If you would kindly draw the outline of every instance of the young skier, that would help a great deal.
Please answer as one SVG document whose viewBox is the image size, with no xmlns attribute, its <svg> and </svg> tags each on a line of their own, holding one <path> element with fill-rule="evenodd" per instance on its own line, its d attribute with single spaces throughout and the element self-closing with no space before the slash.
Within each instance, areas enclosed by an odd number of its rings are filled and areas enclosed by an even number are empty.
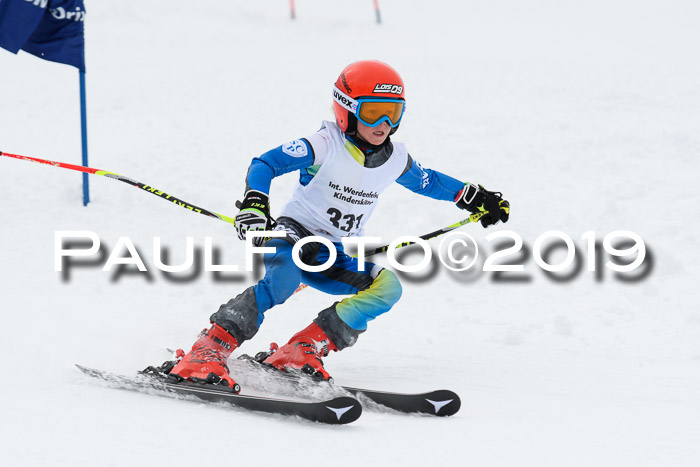
<svg viewBox="0 0 700 467">
<path fill-rule="evenodd" d="M 286 232 L 286 238 L 272 238 L 265 243 L 277 251 L 264 255 L 265 277 L 223 305 L 210 318 L 212 326 L 202 332 L 190 351 L 169 373 L 178 380 L 204 381 L 234 387 L 235 382 L 229 374 L 227 360 L 233 350 L 256 334 L 267 310 L 286 301 L 302 282 L 332 295 L 351 295 L 321 311 L 311 324 L 297 333 L 283 347 L 271 346 L 274 351 L 263 362 L 281 370 L 298 370 L 320 379 L 330 379 L 321 359 L 331 351 L 339 351 L 353 345 L 371 320 L 391 309 L 401 296 L 401 286 L 394 273 L 370 262 L 360 272 L 357 259 L 344 253 L 341 237 L 363 235 L 364 228 L 376 205 L 379 194 L 395 181 L 412 191 L 435 199 L 455 202 L 458 208 L 472 212 L 489 211 L 480 221 L 484 227 L 509 220 L 509 204 L 500 194 L 423 167 L 411 157 L 402 143 L 392 142 L 390 136 L 397 131 L 405 109 L 405 87 L 400 75 L 390 66 L 379 61 L 365 60 L 350 64 L 340 73 L 333 90 L 335 122 L 324 121 L 320 130 L 312 135 L 283 145 L 253 159 L 247 174 L 245 195 L 235 220 L 239 238 L 244 241 L 247 231 L 272 229 L 268 195 L 273 178 L 292 171 L 300 170 L 299 183 L 291 199 L 283 207 L 274 224 L 274 230 Z M 331 267 L 321 272 L 307 272 L 297 267 L 292 258 L 293 244 L 310 235 L 325 237 L 334 243 L 337 258 Z M 331 253 L 324 244 L 307 242 L 300 250 L 300 259 L 307 265 L 325 264 Z M 256 247 L 263 243 L 262 238 L 255 238 Z"/>
</svg>

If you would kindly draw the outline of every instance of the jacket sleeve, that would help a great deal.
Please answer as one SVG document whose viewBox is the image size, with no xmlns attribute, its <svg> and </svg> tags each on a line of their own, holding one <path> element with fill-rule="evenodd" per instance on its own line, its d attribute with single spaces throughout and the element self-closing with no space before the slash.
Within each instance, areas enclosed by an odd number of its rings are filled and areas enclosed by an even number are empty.
<svg viewBox="0 0 700 467">
<path fill-rule="evenodd" d="M 272 179 L 281 175 L 308 167 L 314 164 L 315 157 L 313 148 L 306 138 L 302 138 L 285 144 L 269 151 L 253 159 L 249 167 L 246 179 L 246 191 L 250 190 L 254 190 L 269 194 Z"/>
<path fill-rule="evenodd" d="M 438 171 L 423 167 L 409 155 L 407 167 L 404 172 L 396 181 L 406 188 L 416 193 L 435 199 L 454 202 L 460 190 L 464 187 L 465 183 Z"/>
</svg>

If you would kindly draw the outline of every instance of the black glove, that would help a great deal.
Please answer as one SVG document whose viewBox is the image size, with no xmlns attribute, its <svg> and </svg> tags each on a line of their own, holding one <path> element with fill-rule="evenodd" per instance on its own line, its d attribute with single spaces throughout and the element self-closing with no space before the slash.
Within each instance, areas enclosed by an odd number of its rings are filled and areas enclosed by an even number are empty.
<svg viewBox="0 0 700 467">
<path fill-rule="evenodd" d="M 269 211 L 269 196 L 259 191 L 250 190 L 246 193 L 242 202 L 237 202 L 236 206 L 240 209 L 239 213 L 235 216 L 235 225 L 239 239 L 245 240 L 247 231 L 260 231 L 269 230 L 272 224 Z M 253 242 L 253 246 L 261 246 L 264 241 L 264 237 L 256 237 Z"/>
<path fill-rule="evenodd" d="M 510 206 L 507 200 L 502 199 L 502 193 L 489 191 L 481 185 L 476 186 L 468 182 L 456 197 L 456 204 L 461 209 L 465 209 L 473 213 L 488 211 L 488 213 L 481 217 L 480 222 L 484 228 L 497 223 L 500 221 L 506 223 L 509 218 L 509 212 Z"/>
</svg>

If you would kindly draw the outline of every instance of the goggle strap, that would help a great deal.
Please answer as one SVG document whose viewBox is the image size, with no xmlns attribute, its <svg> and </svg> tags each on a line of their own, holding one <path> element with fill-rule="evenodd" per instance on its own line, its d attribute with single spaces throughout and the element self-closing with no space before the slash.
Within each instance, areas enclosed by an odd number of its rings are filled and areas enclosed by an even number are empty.
<svg viewBox="0 0 700 467">
<path fill-rule="evenodd" d="M 333 90 L 333 94 L 334 100 L 344 108 L 351 112 L 351 113 L 356 114 L 358 106 L 358 102 L 354 99 L 343 92 L 334 85 Z"/>
</svg>

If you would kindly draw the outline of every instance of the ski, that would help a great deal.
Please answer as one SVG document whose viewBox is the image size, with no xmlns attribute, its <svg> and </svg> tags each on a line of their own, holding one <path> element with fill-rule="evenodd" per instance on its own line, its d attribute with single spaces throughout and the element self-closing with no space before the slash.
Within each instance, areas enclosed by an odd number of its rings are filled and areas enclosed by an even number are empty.
<svg viewBox="0 0 700 467">
<path fill-rule="evenodd" d="M 411 394 L 407 393 L 387 392 L 343 386 L 339 388 L 358 396 L 363 396 L 378 404 L 403 413 L 419 413 L 437 416 L 451 416 L 458 412 L 461 406 L 461 401 L 459 397 L 455 392 L 448 390 L 437 390 L 421 393 Z"/>
<path fill-rule="evenodd" d="M 448 390 L 437 390 L 421 393 L 404 393 L 380 391 L 368 389 L 351 387 L 333 384 L 329 384 L 329 388 L 347 392 L 359 397 L 361 402 L 365 398 L 375 403 L 396 411 L 406 413 L 417 413 L 438 416 L 451 416 L 458 412 L 461 406 L 461 400 L 455 392 Z M 257 371 L 264 371 L 266 375 L 272 375 L 285 381 L 300 385 L 305 388 L 309 388 L 308 383 L 323 384 L 328 382 L 316 380 L 302 373 L 286 373 L 260 363 L 257 358 L 245 354 L 238 357 L 238 361 L 244 361 Z"/>
<path fill-rule="evenodd" d="M 247 410 L 277 414 L 296 416 L 315 422 L 330 424 L 345 424 L 350 423 L 358 419 L 362 412 L 362 407 L 358 401 L 352 397 L 342 396 L 318 402 L 297 401 L 249 395 L 241 395 L 213 385 L 188 382 L 173 383 L 164 376 L 149 374 L 143 374 L 132 377 L 120 375 L 104 371 L 76 365 L 79 370 L 89 376 L 109 383 L 116 388 L 151 394 L 155 391 L 160 395 L 175 397 L 192 397 L 209 402 L 224 402 Z"/>
</svg>

